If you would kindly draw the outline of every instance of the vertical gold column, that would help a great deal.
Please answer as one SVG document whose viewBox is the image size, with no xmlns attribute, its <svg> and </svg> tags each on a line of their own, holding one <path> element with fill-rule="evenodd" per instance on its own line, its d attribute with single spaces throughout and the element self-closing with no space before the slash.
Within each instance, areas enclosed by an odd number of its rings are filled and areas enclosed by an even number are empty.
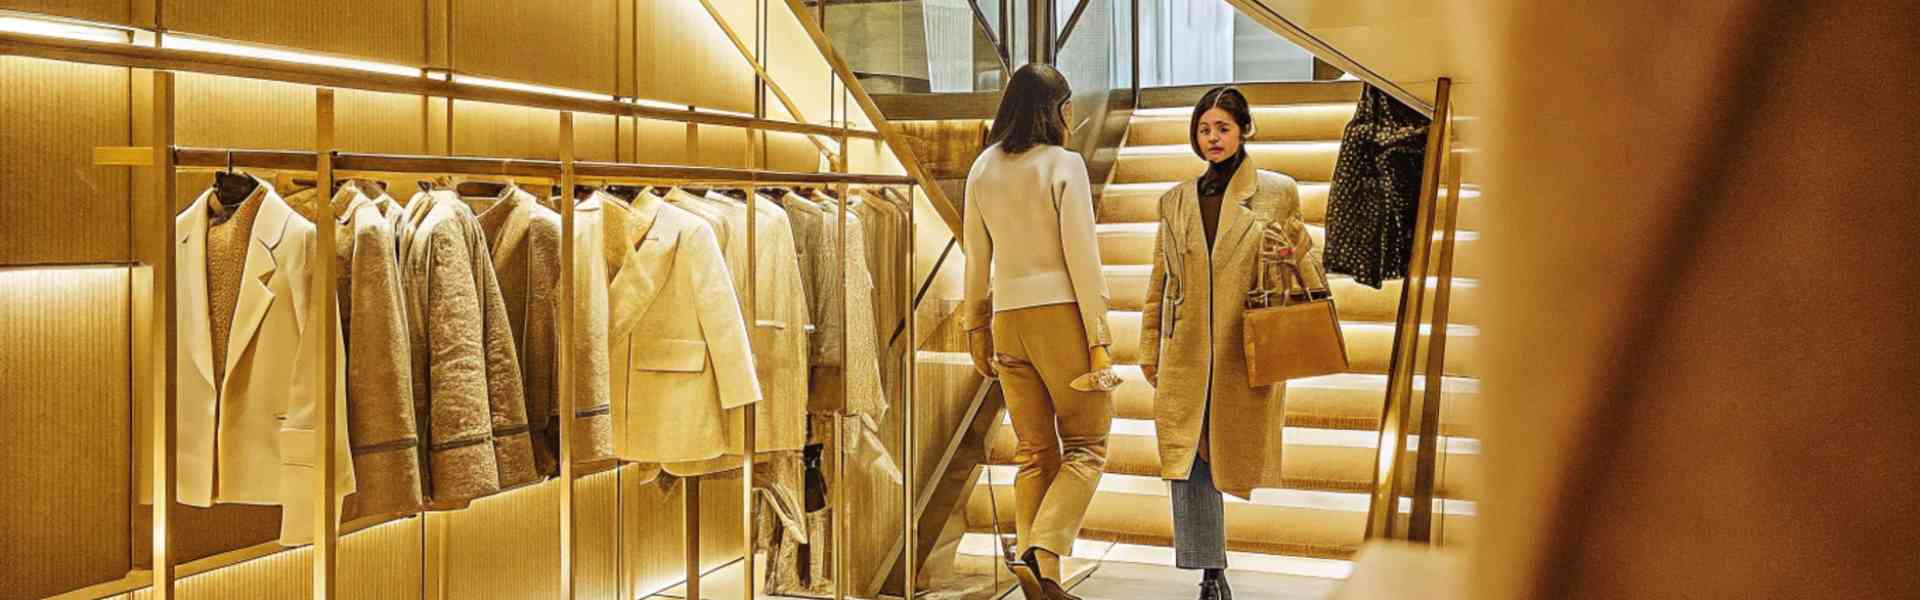
<svg viewBox="0 0 1920 600">
<path fill-rule="evenodd" d="M 696 475 L 685 477 L 681 482 L 683 493 L 683 546 L 685 562 L 685 581 L 686 599 L 691 600 L 698 600 L 702 598 L 700 587 L 701 579 L 700 526 L 699 494 L 702 477 Z"/>
<path fill-rule="evenodd" d="M 155 251 L 151 255 L 151 339 L 159 345 L 153 361 L 156 390 L 152 397 L 152 514 L 152 600 L 174 600 L 176 559 L 172 551 L 170 510 L 175 502 L 178 476 L 176 451 L 178 442 L 176 422 L 179 337 L 176 303 L 178 291 L 176 276 L 178 249 L 175 240 L 173 206 L 175 179 L 173 154 L 175 115 L 174 109 L 175 73 L 155 70 L 152 74 L 151 148 L 154 174 L 146 208 L 155 213 L 150 221 L 159 235 L 150 236 Z"/>
<path fill-rule="evenodd" d="M 314 493 L 313 578 L 314 600 L 331 600 L 337 596 L 338 546 L 338 506 L 334 501 L 340 464 L 336 461 L 338 423 L 335 412 L 339 398 L 337 371 L 340 367 L 335 349 L 339 341 L 334 274 L 335 234 L 336 223 L 329 213 L 316 220 L 316 255 L 311 257 L 308 314 L 309 350 L 316 359 L 314 372 L 316 455 L 321 458 L 316 461 Z M 316 154 L 316 190 L 321 206 L 326 206 L 333 188 L 332 162 L 335 139 L 334 89 L 318 87 L 316 94 L 315 142 Z"/>
<path fill-rule="evenodd" d="M 847 406 L 849 405 L 849 386 L 841 386 L 841 398 L 833 419 L 834 469 L 832 517 L 833 600 L 846 600 L 847 559 L 849 555 L 847 527 L 850 515 L 847 510 L 847 474 L 845 470 L 845 455 L 847 442 L 845 438 Z M 849 186 L 844 182 L 837 185 L 840 201 L 837 212 L 838 248 L 836 252 L 836 285 L 844 287 L 847 281 L 848 255 L 848 220 Z M 834 172 L 845 175 L 849 168 L 849 118 L 845 109 L 844 90 L 836 94 L 840 99 L 836 119 L 842 127 L 838 137 L 839 150 L 834 160 Z M 852 327 L 840 327 L 843 364 L 851 366 L 851 357 L 843 355 L 850 349 L 849 333 Z M 840 306 L 842 323 L 848 321 L 846 294 L 841 294 L 843 300 Z M 837 80 L 830 80 L 830 90 L 843 90 Z"/>
<path fill-rule="evenodd" d="M 556 345 L 560 350 L 557 358 L 559 437 L 560 533 L 560 587 L 562 600 L 572 600 L 575 596 L 576 520 L 576 500 L 574 488 L 573 440 L 575 433 L 575 417 L 579 413 L 574 401 L 573 360 L 574 315 L 577 283 L 574 278 L 575 234 L 575 212 L 573 206 L 575 136 L 574 131 L 574 113 L 562 110 L 559 115 L 560 198 L 555 202 L 561 214 L 560 301 L 561 309 L 556 316 Z"/>
<path fill-rule="evenodd" d="M 902 532 L 904 543 L 904 575 L 903 600 L 915 600 L 917 596 L 917 522 L 916 451 L 917 437 L 915 402 L 918 396 L 917 381 L 917 344 L 916 309 L 911 286 L 904 298 L 903 314 L 906 320 L 905 336 L 907 347 L 903 357 L 905 382 L 903 386 L 901 438 L 903 472 L 902 517 Z M 907 255 L 905 263 L 910 274 L 915 263 L 917 247 L 914 209 L 918 186 L 909 186 L 907 190 Z M 913 278 L 907 277 L 901 282 L 910 282 Z"/>
<path fill-rule="evenodd" d="M 1366 538 L 1399 538 L 1396 521 L 1405 439 L 1409 423 L 1412 379 L 1420 341 L 1419 328 L 1422 317 L 1426 276 L 1434 226 L 1434 207 L 1441 178 L 1441 167 L 1446 159 L 1451 79 L 1441 77 L 1436 84 L 1435 113 L 1428 130 L 1420 196 L 1418 200 L 1412 251 L 1400 301 L 1377 453 L 1375 477 L 1366 531 Z"/>
</svg>

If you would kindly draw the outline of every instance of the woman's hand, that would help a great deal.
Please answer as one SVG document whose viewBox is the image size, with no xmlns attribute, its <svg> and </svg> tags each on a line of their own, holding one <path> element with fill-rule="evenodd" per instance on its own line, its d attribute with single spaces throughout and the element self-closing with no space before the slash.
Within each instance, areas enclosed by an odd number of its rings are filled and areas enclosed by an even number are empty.
<svg viewBox="0 0 1920 600">
<path fill-rule="evenodd" d="M 1140 368 L 1146 380 L 1150 386 L 1157 388 L 1157 365 L 1151 364 L 1141 364 Z"/>
<path fill-rule="evenodd" d="M 968 345 L 970 355 L 977 372 L 984 377 L 993 378 L 997 376 L 997 372 L 993 365 L 992 359 L 994 351 L 991 331 L 990 327 L 983 326 L 968 332 Z"/>
</svg>

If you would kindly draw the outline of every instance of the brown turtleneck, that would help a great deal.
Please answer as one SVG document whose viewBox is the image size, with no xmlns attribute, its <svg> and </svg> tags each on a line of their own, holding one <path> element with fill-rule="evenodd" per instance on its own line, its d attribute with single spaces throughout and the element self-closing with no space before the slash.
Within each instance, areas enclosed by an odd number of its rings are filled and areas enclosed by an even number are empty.
<svg viewBox="0 0 1920 600">
<path fill-rule="evenodd" d="M 224 219 L 220 217 L 225 212 L 217 199 L 209 201 L 209 224 L 206 241 L 208 299 L 215 385 L 220 386 L 224 381 L 229 338 L 235 314 L 251 239 L 251 231 L 265 196 L 263 187 L 253 194 Z"/>
<path fill-rule="evenodd" d="M 1199 195 L 1199 205 L 1207 247 L 1211 251 L 1217 232 L 1223 198 L 1226 188 L 1239 167 L 1247 156 L 1243 147 L 1236 155 L 1224 161 L 1210 164 L 1207 172 L 1200 177 L 1197 183 Z"/>
</svg>

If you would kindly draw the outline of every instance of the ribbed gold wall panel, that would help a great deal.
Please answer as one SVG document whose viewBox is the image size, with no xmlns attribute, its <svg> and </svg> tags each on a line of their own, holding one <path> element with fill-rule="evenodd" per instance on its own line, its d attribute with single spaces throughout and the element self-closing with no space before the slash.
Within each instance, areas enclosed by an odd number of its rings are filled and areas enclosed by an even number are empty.
<svg viewBox="0 0 1920 600">
<path fill-rule="evenodd" d="M 459 155 L 494 156 L 536 159 L 558 159 L 559 121 L 558 111 L 467 101 L 455 101 L 452 113 L 452 153 Z M 613 160 L 616 155 L 615 117 L 607 115 L 577 113 L 575 119 L 576 158 L 587 160 Z"/>
<path fill-rule="evenodd" d="M 771 77 L 794 103 L 800 114 L 795 116 L 779 101 L 770 94 L 768 109 L 771 118 L 825 124 L 832 119 L 833 94 L 831 88 L 834 75 L 832 68 L 785 2 L 769 2 L 767 39 L 768 51 L 763 63 Z M 742 27 L 736 23 L 736 31 L 752 31 L 751 27 Z"/>
<path fill-rule="evenodd" d="M 420 518 L 395 521 L 343 536 L 340 543 L 339 583 L 340 597 L 358 600 L 402 600 L 418 598 L 421 587 Z M 312 564 L 310 547 L 303 547 L 184 578 L 176 583 L 176 590 L 181 600 L 294 600 L 312 597 Z M 152 594 L 144 588 L 116 599 L 146 600 Z"/>
<path fill-rule="evenodd" d="M 698 0 L 635 0 L 637 21 L 634 65 L 639 97 L 666 102 L 750 113 L 754 110 L 754 71 Z M 751 27 L 741 30 L 740 35 L 752 45 Z"/>
<path fill-rule="evenodd" d="M 38 597 L 121 577 L 128 568 L 127 496 L 129 405 L 129 274 L 126 268 L 83 268 L 0 270 L 0 389 L 6 390 L 0 402 L 0 450 L 0 481 L 9 482 L 0 493 L 0 598 Z"/>
<path fill-rule="evenodd" d="M 186 146 L 282 149 L 311 149 L 314 142 L 315 88 L 311 86 L 184 73 L 178 76 L 176 92 L 176 135 L 179 144 Z M 336 140 L 342 150 L 390 153 L 423 153 L 426 149 L 426 106 L 420 97 L 342 89 L 336 92 Z"/>
<path fill-rule="evenodd" d="M 164 25 L 171 30 L 241 41 L 363 58 L 416 67 L 425 62 L 426 3 L 418 0 L 329 0 L 321 3 L 308 0 L 163 0 Z"/>
<path fill-rule="evenodd" d="M 458 72 L 531 83 L 613 94 L 617 80 L 617 30 L 618 0 L 573 0 L 562 2 L 547 0 L 453 0 L 453 63 Z"/>
<path fill-rule="evenodd" d="M 0 8 L 24 12 L 45 14 L 110 23 L 131 24 L 131 0 L 0 0 Z"/>
<path fill-rule="evenodd" d="M 578 479 L 576 483 L 576 549 L 575 566 L 576 598 L 583 600 L 610 600 L 616 598 L 616 572 L 618 557 L 618 477 L 615 471 L 608 470 Z"/>
<path fill-rule="evenodd" d="M 448 599 L 485 598 L 554 598 L 559 594 L 559 494 L 556 482 L 549 481 L 475 501 L 469 509 L 447 513 L 448 533 L 446 556 Z"/>
<path fill-rule="evenodd" d="M 97 145 L 126 145 L 129 128 L 127 69 L 0 56 L 0 179 L 9 198 L 0 204 L 0 264 L 125 260 L 129 258 L 129 169 L 92 166 L 92 148 Z M 77 228 L 85 228 L 87 236 L 72 235 Z"/>
<path fill-rule="evenodd" d="M 641 482 L 637 476 L 623 477 L 626 522 L 623 526 L 628 557 L 626 573 L 633 583 L 629 589 L 640 595 L 664 589 L 684 581 L 683 489 L 687 482 L 683 479 L 670 490 L 664 490 L 657 481 Z M 736 471 L 730 478 L 723 475 L 703 478 L 701 488 L 701 558 L 703 570 L 711 569 L 741 557 L 743 551 L 740 495 L 741 481 Z"/>
<path fill-rule="evenodd" d="M 900 175 L 905 174 L 904 168 L 888 146 L 876 140 L 858 138 L 849 140 L 849 168 L 851 172 L 859 173 Z"/>
<path fill-rule="evenodd" d="M 767 168 L 775 170 L 813 172 L 821 170 L 821 151 L 806 135 L 786 133 L 767 133 Z"/>
</svg>

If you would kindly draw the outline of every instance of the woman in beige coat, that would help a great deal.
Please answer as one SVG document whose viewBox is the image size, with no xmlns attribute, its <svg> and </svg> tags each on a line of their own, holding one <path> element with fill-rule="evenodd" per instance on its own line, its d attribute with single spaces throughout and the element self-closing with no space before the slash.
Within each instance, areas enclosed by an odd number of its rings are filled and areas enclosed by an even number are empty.
<svg viewBox="0 0 1920 600">
<path fill-rule="evenodd" d="M 1243 343 L 1243 302 L 1251 286 L 1263 232 L 1271 227 L 1292 243 L 1309 287 L 1324 287 L 1324 278 L 1303 219 L 1295 180 L 1282 174 L 1258 170 L 1246 162 L 1245 142 L 1254 129 L 1248 103 L 1238 90 L 1223 86 L 1209 91 L 1196 106 L 1190 131 L 1193 150 L 1210 164 L 1205 175 L 1169 190 L 1159 201 L 1160 223 L 1142 319 L 1140 367 L 1155 392 L 1156 427 L 1163 478 L 1171 481 L 1177 567 L 1205 570 L 1201 600 L 1232 600 L 1224 575 L 1226 564 L 1222 490 L 1245 499 L 1255 487 L 1279 487 L 1285 386 L 1251 386 Z"/>
</svg>

